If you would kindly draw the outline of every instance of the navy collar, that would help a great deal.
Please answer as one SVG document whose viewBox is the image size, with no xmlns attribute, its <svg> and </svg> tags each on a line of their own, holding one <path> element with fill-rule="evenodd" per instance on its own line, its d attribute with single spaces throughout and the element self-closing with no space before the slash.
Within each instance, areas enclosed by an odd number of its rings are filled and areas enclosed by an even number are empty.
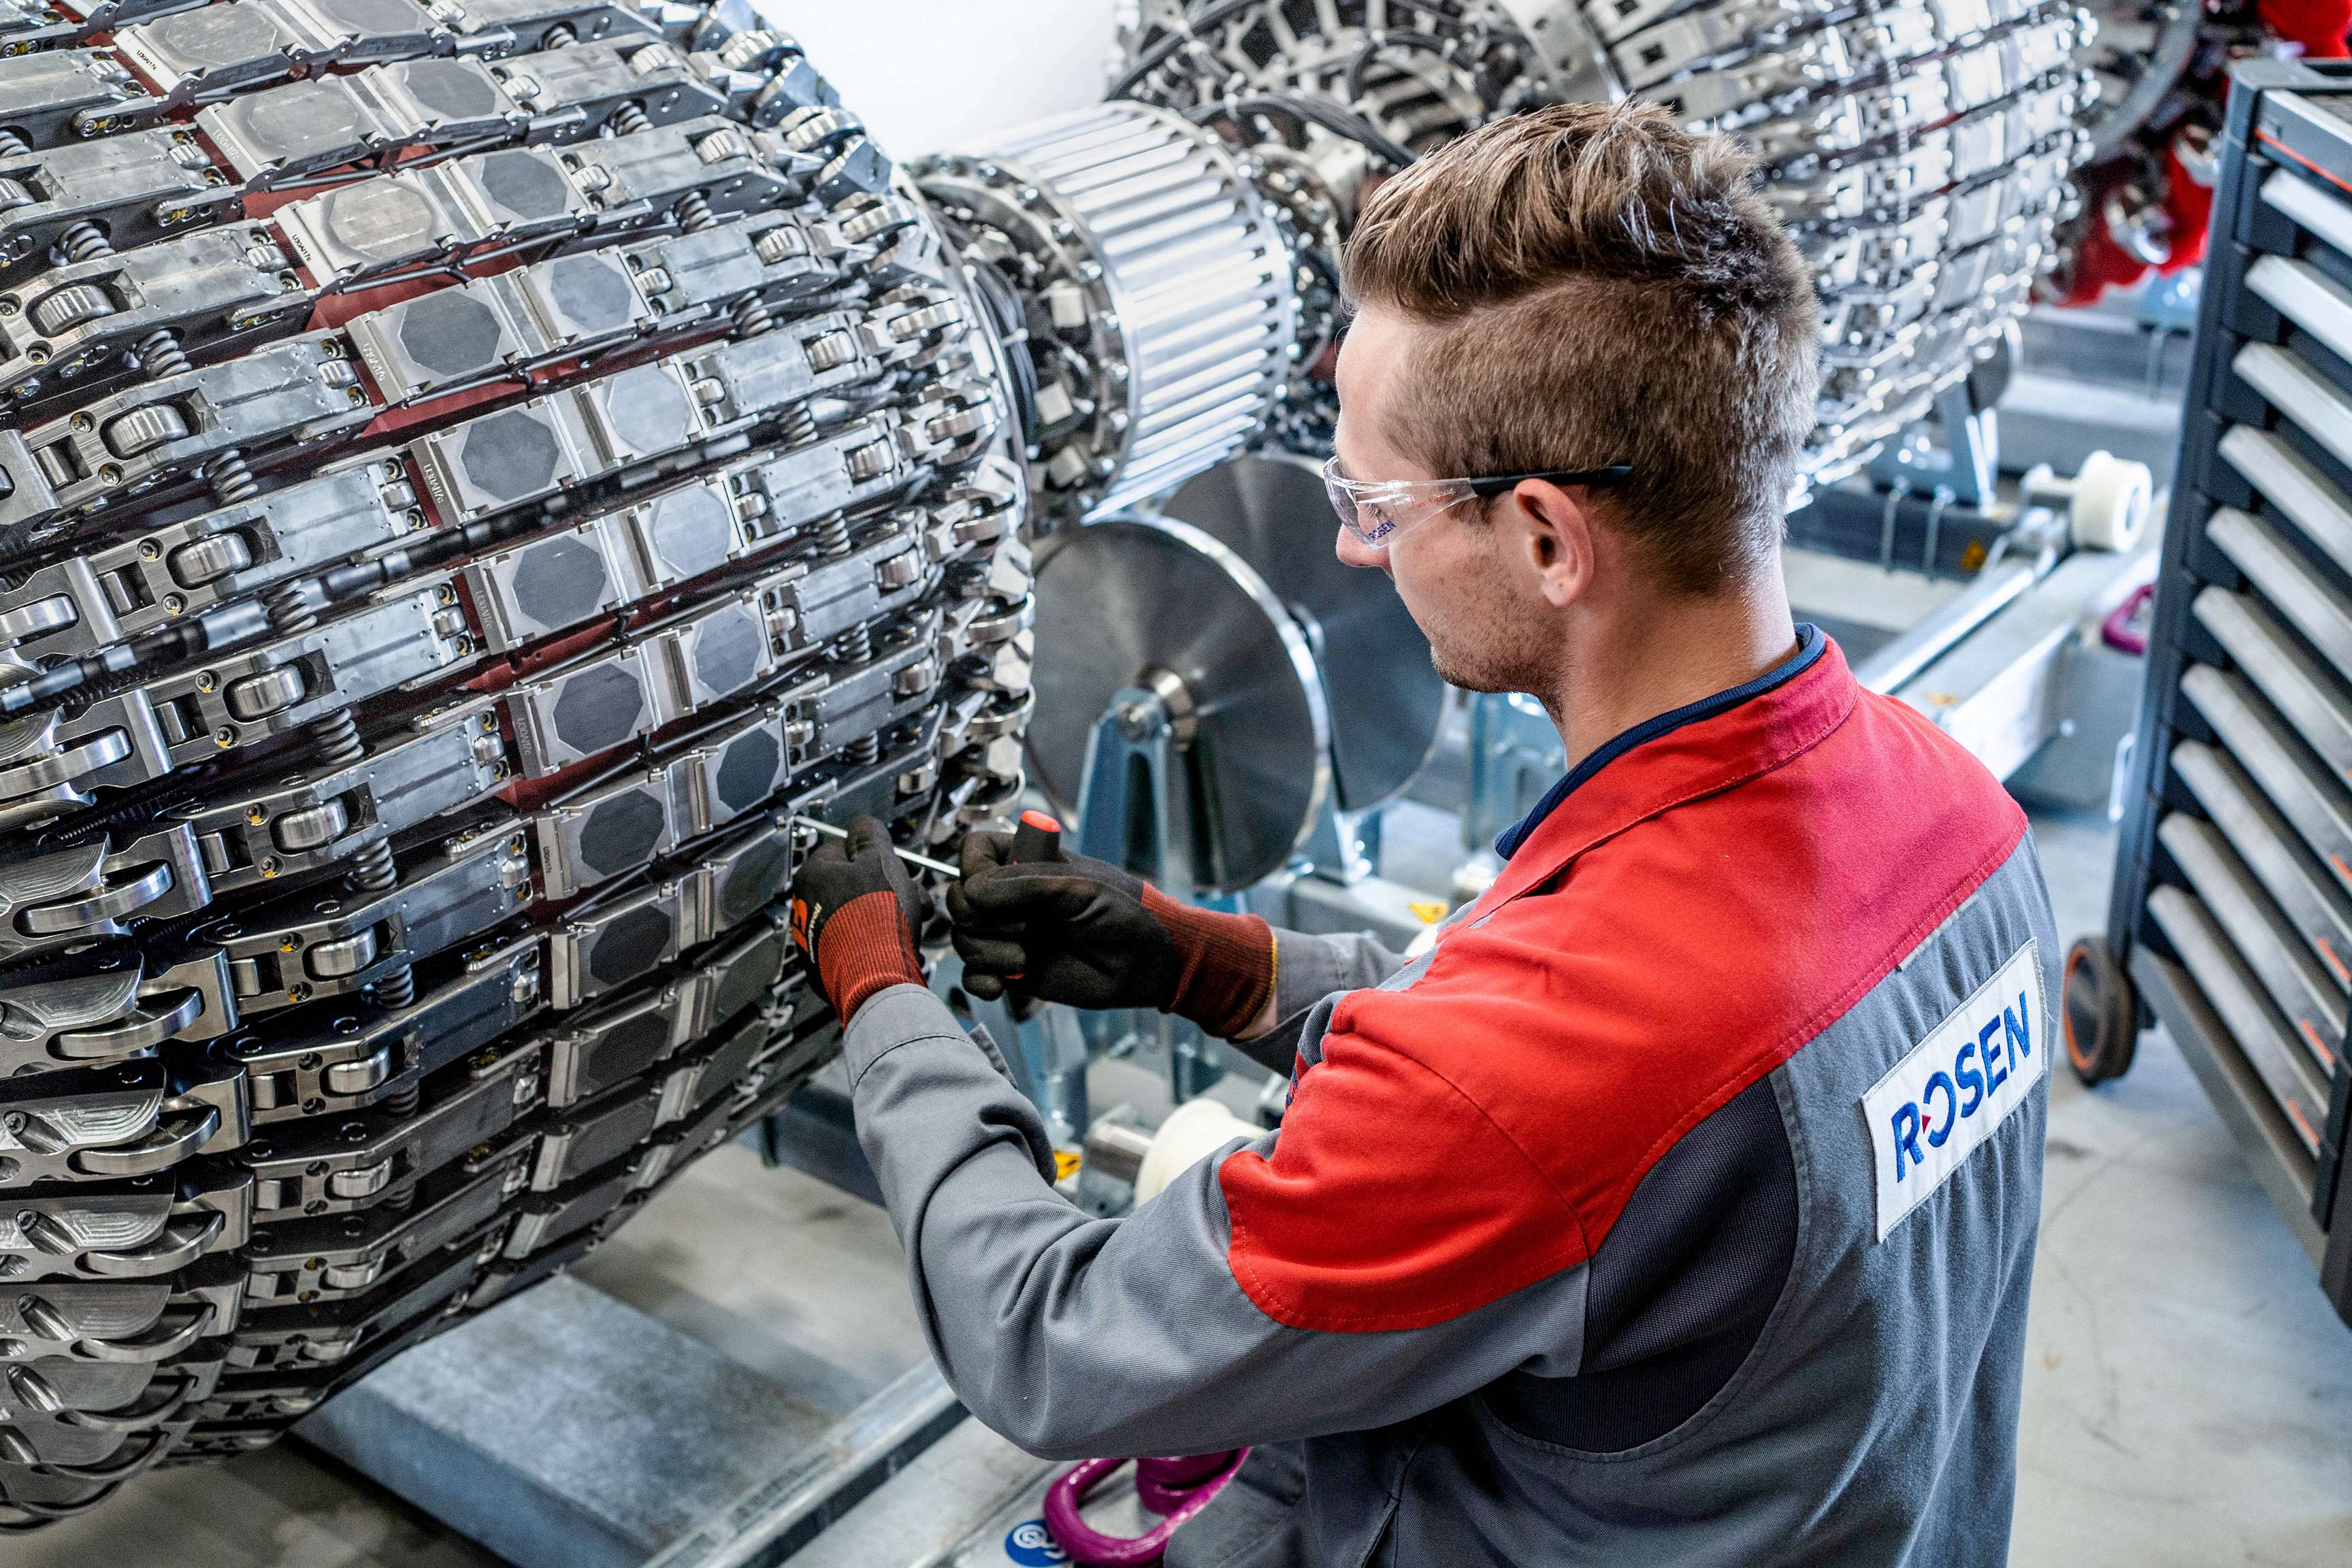
<svg viewBox="0 0 2352 1568">
<path fill-rule="evenodd" d="M 1768 672 L 1749 681 L 1648 720 L 1621 733 L 1586 757 L 1551 787 L 1530 813 L 1495 841 L 1495 852 L 1506 861 L 1572 793 L 1613 761 L 1640 745 L 1683 726 L 1715 716 L 1780 687 L 1814 665 L 1828 645 L 1818 626 L 1801 622 L 1795 627 L 1799 647 L 1790 658 Z"/>
</svg>

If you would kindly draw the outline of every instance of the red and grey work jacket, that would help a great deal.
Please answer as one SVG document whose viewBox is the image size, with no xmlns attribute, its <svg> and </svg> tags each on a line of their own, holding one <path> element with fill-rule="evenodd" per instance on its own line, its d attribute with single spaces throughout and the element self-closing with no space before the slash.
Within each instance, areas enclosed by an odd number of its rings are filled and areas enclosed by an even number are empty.
<svg viewBox="0 0 2352 1568">
<path fill-rule="evenodd" d="M 2001 1563 L 2006 1557 L 2026 1302 L 2038 1218 L 2055 936 L 2023 816 L 1976 761 L 1907 707 L 1859 690 L 1836 647 L 1806 627 L 1796 657 L 1762 680 L 1644 724 L 1585 762 L 1506 840 L 1502 877 L 1409 966 L 1358 940 L 1279 936 L 1278 1011 L 1296 1079 L 1282 1129 L 1200 1164 L 1127 1219 L 1090 1219 L 1051 1191 L 1052 1152 L 1036 1115 L 927 991 L 903 985 L 861 1008 L 845 1042 L 861 1139 L 890 1205 L 934 1351 L 955 1390 L 984 1423 L 1044 1456 L 1173 1454 L 1257 1446 L 1239 1482 L 1179 1535 L 1170 1563 Z"/>
</svg>

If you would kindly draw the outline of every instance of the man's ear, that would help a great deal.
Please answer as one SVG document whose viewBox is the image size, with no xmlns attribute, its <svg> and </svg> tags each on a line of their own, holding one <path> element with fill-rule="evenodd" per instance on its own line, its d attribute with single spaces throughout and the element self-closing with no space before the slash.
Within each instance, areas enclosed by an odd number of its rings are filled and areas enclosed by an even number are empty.
<svg viewBox="0 0 2352 1568">
<path fill-rule="evenodd" d="M 1586 592 L 1593 578 L 1597 559 L 1594 519 L 1575 493 L 1544 480 L 1527 480 L 1518 485 L 1501 510 L 1517 533 L 1512 542 L 1537 577 L 1539 589 L 1554 608 L 1565 608 Z"/>
</svg>

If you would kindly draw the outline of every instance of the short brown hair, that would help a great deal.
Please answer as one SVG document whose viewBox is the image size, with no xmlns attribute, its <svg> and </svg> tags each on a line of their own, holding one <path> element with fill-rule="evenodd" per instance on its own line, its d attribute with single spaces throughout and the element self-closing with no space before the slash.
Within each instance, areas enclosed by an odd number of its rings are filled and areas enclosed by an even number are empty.
<svg viewBox="0 0 2352 1568">
<path fill-rule="evenodd" d="M 1757 192 L 1756 161 L 1726 136 L 1687 134 L 1657 106 L 1569 104 L 1500 120 L 1443 148 L 1381 187 L 1369 203 L 1346 253 L 1347 294 L 1444 329 L 1417 358 L 1391 436 L 1443 478 L 1631 464 L 1628 481 L 1595 495 L 1604 520 L 1640 539 L 1669 588 L 1698 595 L 1729 586 L 1769 560 L 1780 529 L 1799 452 L 1816 420 L 1820 321 L 1811 272 Z"/>
</svg>

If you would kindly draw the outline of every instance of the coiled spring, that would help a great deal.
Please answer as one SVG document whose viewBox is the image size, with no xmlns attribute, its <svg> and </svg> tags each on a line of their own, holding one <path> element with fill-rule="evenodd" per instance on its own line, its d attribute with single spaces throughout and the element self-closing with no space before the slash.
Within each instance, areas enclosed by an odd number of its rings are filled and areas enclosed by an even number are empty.
<svg viewBox="0 0 2352 1568">
<path fill-rule="evenodd" d="M 755 298 L 746 300 L 736 307 L 733 318 L 737 335 L 743 338 L 758 337 L 774 330 L 777 324 L 772 310 L 764 302 Z M 801 417 L 807 417 L 805 408 L 798 411 Z"/>
<path fill-rule="evenodd" d="M 151 378 L 179 374 L 192 369 L 191 361 L 180 345 L 174 333 L 168 329 L 159 328 L 140 340 L 135 348 L 142 364 Z M 221 462 L 216 459 L 214 468 L 218 468 Z"/>
<path fill-rule="evenodd" d="M 874 640 L 871 629 L 861 624 L 841 637 L 834 645 L 834 654 L 844 662 L 859 665 L 870 661 L 874 652 Z M 856 765 L 867 766 L 878 762 L 881 754 L 881 736 L 870 733 L 851 743 L 843 750 L 845 760 Z"/>
<path fill-rule="evenodd" d="M 778 443 L 784 447 L 799 447 L 814 440 L 819 434 L 819 426 L 813 413 L 805 405 L 796 407 L 780 426 Z"/>
<path fill-rule="evenodd" d="M 58 239 L 58 247 L 70 263 L 80 263 L 114 255 L 114 247 L 106 234 L 94 222 L 85 219 L 77 222 L 65 230 Z"/>
<path fill-rule="evenodd" d="M 297 583 L 273 593 L 266 600 L 265 610 L 273 632 L 281 637 L 293 636 L 314 628 L 320 622 L 319 605 L 313 598 L 311 585 L 306 583 Z"/>
<path fill-rule="evenodd" d="M 219 503 L 225 506 L 239 504 L 253 500 L 262 492 L 240 451 L 232 448 L 220 453 L 205 468 L 205 476 Z"/>
<path fill-rule="evenodd" d="M 346 883 L 352 891 L 372 893 L 389 890 L 397 885 L 398 879 L 395 863 L 389 845 L 381 839 L 369 844 L 353 856 L 345 878 Z"/>
<path fill-rule="evenodd" d="M 339 710 L 312 722 L 307 736 L 322 761 L 333 766 L 344 766 L 362 761 L 366 753 L 356 721 L 348 710 Z"/>
</svg>

